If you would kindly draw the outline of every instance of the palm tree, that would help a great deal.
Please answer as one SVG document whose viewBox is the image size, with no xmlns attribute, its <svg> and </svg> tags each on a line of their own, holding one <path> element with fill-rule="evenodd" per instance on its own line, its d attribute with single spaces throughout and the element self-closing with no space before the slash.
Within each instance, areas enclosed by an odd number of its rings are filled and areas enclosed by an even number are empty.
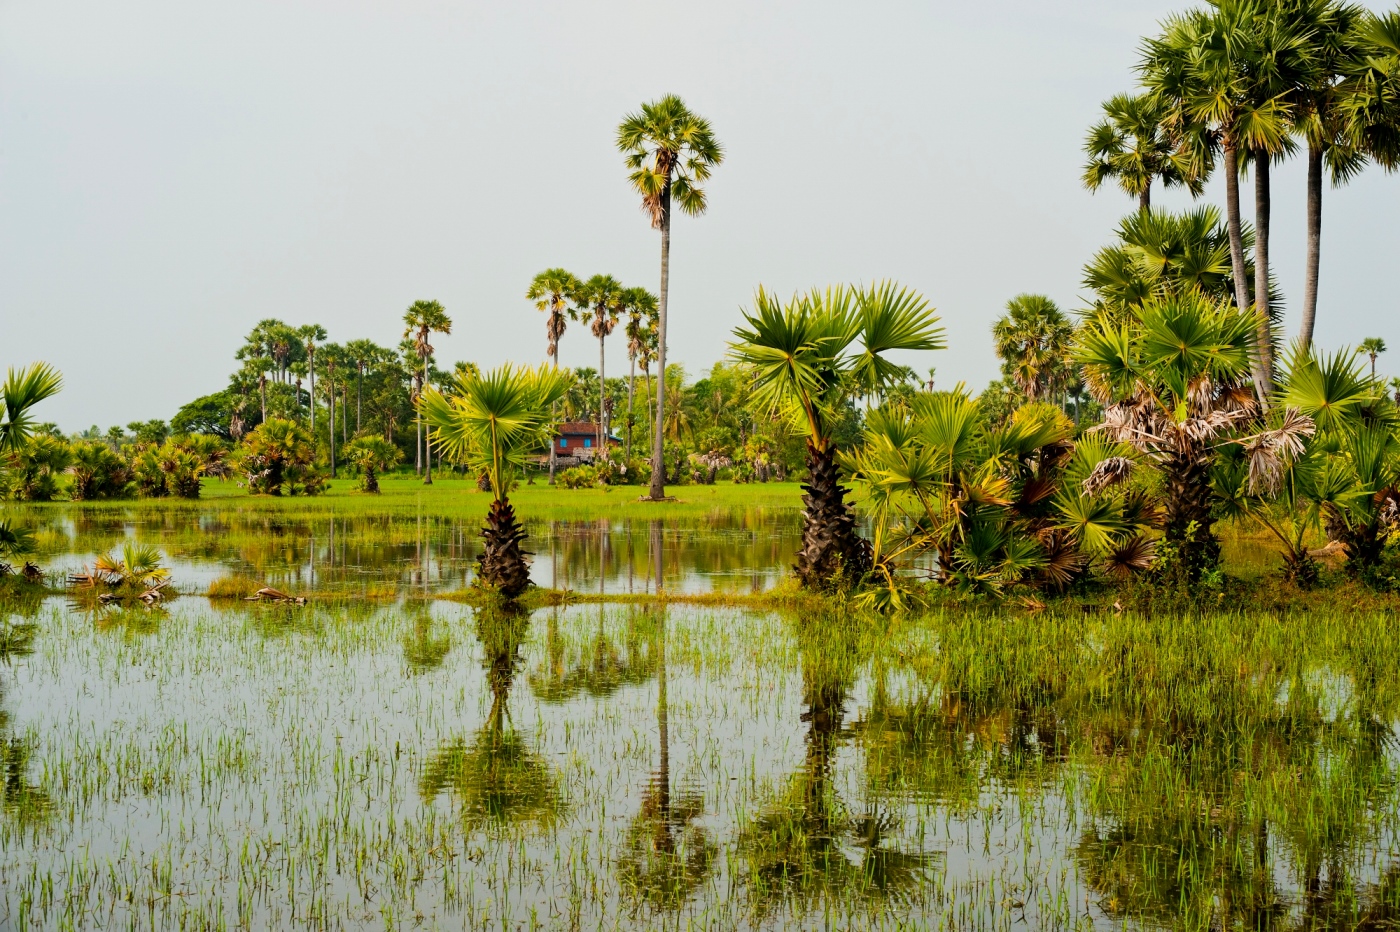
<svg viewBox="0 0 1400 932">
<path fill-rule="evenodd" d="M 404 338 L 413 340 L 414 351 L 422 367 L 419 397 L 429 384 L 431 359 L 434 350 L 429 341 L 430 335 L 435 332 L 450 334 L 452 323 L 441 304 L 434 300 L 418 300 L 408 309 L 403 317 L 405 326 Z M 417 415 L 417 435 L 415 453 L 416 460 L 415 464 L 416 470 L 422 472 L 424 447 L 421 410 Z M 430 459 L 424 477 L 424 484 L 432 484 Z"/>
<path fill-rule="evenodd" d="M 527 456 L 546 443 L 553 443 L 552 407 L 566 396 L 572 378 L 566 370 L 549 368 L 515 368 L 508 364 L 480 375 L 459 374 L 450 397 L 430 388 L 424 393 L 421 408 L 440 450 L 450 459 L 464 464 L 489 478 L 493 498 L 483 536 L 485 547 L 477 562 L 480 582 L 509 600 L 520 596 L 529 586 L 529 564 L 520 546 L 527 536 L 509 501 L 510 486 L 523 468 Z"/>
<path fill-rule="evenodd" d="M 344 378 L 344 371 L 350 362 L 344 349 L 336 344 L 325 344 L 320 347 L 319 355 L 324 373 L 322 387 L 328 403 L 329 420 L 328 425 L 329 462 L 332 478 L 336 478 L 336 398 Z"/>
<path fill-rule="evenodd" d="M 752 367 L 755 404 L 774 410 L 791 411 L 806 430 L 808 480 L 805 485 L 803 539 L 795 570 L 805 586 L 822 589 L 864 576 L 871 564 L 870 546 L 857 535 L 853 513 L 842 486 L 832 429 L 843 408 L 857 395 L 874 394 L 904 371 L 885 356 L 895 350 L 931 350 L 943 348 L 942 330 L 933 311 L 922 297 L 889 281 L 863 289 L 839 286 L 795 297 L 785 305 L 760 287 L 752 311 L 743 311 L 747 326 L 736 328 L 732 352 L 737 361 Z"/>
<path fill-rule="evenodd" d="M 1342 185 L 1361 170 L 1365 162 L 1364 148 L 1351 139 L 1345 73 L 1357 56 L 1356 30 L 1363 12 L 1359 7 L 1333 0 L 1315 0 L 1297 5 L 1296 11 L 1306 17 L 1308 53 L 1313 66 L 1293 90 L 1297 106 L 1293 116 L 1293 130 L 1305 141 L 1308 151 L 1307 181 L 1305 281 L 1299 343 L 1305 350 L 1311 343 L 1314 331 L 1319 278 L 1324 165 L 1328 169 L 1334 188 Z"/>
<path fill-rule="evenodd" d="M 1219 564 L 1220 544 L 1213 531 L 1217 493 L 1211 477 L 1225 444 L 1238 445 L 1246 455 L 1251 487 L 1274 486 L 1282 467 L 1301 451 L 1302 439 L 1314 430 L 1312 419 L 1290 410 L 1275 429 L 1263 429 L 1258 402 L 1245 386 L 1258 333 L 1257 315 L 1212 300 L 1195 290 L 1145 302 L 1136 318 L 1117 325 L 1107 322 L 1085 324 L 1078 335 L 1074 359 L 1083 367 L 1089 391 L 1105 408 L 1103 431 L 1109 439 L 1130 444 L 1162 473 L 1165 499 L 1165 542 L 1187 581 L 1192 582 Z M 1085 489 L 1104 481 L 1114 469 L 1126 471 L 1130 464 L 1109 458 Z"/>
<path fill-rule="evenodd" d="M 1147 94 L 1132 95 L 1120 94 L 1103 103 L 1105 118 L 1090 129 L 1084 148 L 1088 157 L 1083 176 L 1084 185 L 1093 192 L 1112 178 L 1125 193 L 1138 197 L 1141 212 L 1151 208 L 1151 185 L 1159 178 L 1166 187 L 1184 186 L 1196 197 L 1203 192 L 1203 179 L 1210 169 L 1208 150 L 1194 153 L 1186 150 L 1178 139 L 1163 129 L 1165 110 L 1160 99 Z"/>
<path fill-rule="evenodd" d="M 526 293 L 527 299 L 535 302 L 537 309 L 547 314 L 547 355 L 557 368 L 559 341 L 566 329 L 569 308 L 568 304 L 574 297 L 580 286 L 580 282 L 573 274 L 562 268 L 551 268 L 538 273 L 533 279 Z"/>
<path fill-rule="evenodd" d="M 705 212 L 708 203 L 701 183 L 709 179 L 712 169 L 723 161 L 723 151 L 707 120 L 690 111 L 678 96 L 669 95 L 642 106 L 639 112 L 627 115 L 618 128 L 617 145 L 625 155 L 632 185 L 642 198 L 642 208 L 649 216 L 652 227 L 661 232 L 661 266 L 658 299 L 658 382 L 665 383 L 671 209 L 673 197 L 683 212 L 696 217 Z M 653 436 L 651 499 L 664 500 L 664 385 L 658 384 L 657 410 Z"/>
<path fill-rule="evenodd" d="M 625 330 L 629 362 L 628 409 L 626 444 L 626 456 L 630 461 L 632 448 L 632 432 L 634 420 L 635 376 L 637 361 L 644 351 L 650 333 L 654 327 L 657 316 L 657 297 L 641 286 L 624 289 L 620 303 L 623 311 L 628 317 Z"/>
<path fill-rule="evenodd" d="M 1236 306 L 1244 311 L 1252 306 L 1247 278 L 1239 194 L 1240 161 L 1260 152 L 1265 157 L 1255 158 L 1256 189 L 1265 195 L 1257 206 L 1257 218 L 1268 222 L 1267 167 L 1272 155 L 1284 150 L 1290 109 L 1286 88 L 1273 93 L 1259 81 L 1260 50 L 1258 8 L 1252 0 L 1220 0 L 1213 6 L 1168 18 L 1162 37 L 1148 40 L 1140 70 L 1151 93 L 1162 103 L 1166 129 L 1182 139 L 1198 136 L 1221 149 L 1226 183 L 1227 217 Z M 1253 383 L 1260 403 L 1267 403 L 1272 387 L 1272 341 L 1267 294 L 1262 298 L 1252 366 Z M 1256 230 L 1256 280 L 1267 283 L 1267 241 L 1267 230 Z"/>
<path fill-rule="evenodd" d="M 1007 303 L 1007 312 L 993 324 L 993 336 L 996 353 L 1003 361 L 1003 369 L 1032 403 L 1050 395 L 1063 381 L 1063 361 L 1074 331 L 1073 325 L 1049 297 L 1022 293 Z"/>
<path fill-rule="evenodd" d="M 317 342 L 327 340 L 327 332 L 320 324 L 310 324 L 299 327 L 297 333 L 303 342 L 307 358 L 306 366 L 310 379 L 310 428 L 314 437 L 315 431 L 315 355 Z"/>
<path fill-rule="evenodd" d="M 605 381 L 605 338 L 610 335 L 619 318 L 621 301 L 624 291 L 620 283 L 610 275 L 598 274 L 582 283 L 575 292 L 574 299 L 577 303 L 576 313 L 580 319 L 588 321 L 592 333 L 599 341 L 600 364 L 598 372 L 600 405 L 599 410 L 597 439 L 599 456 L 606 454 L 608 430 L 607 420 L 608 410 Z"/>
<path fill-rule="evenodd" d="M 0 387 L 0 401 L 3 405 L 4 420 L 0 422 L 0 454 L 15 453 L 23 447 L 35 430 L 36 425 L 30 413 L 34 406 L 58 393 L 62 387 L 62 377 L 56 369 L 44 362 L 37 362 L 22 370 L 8 369 L 6 379 Z"/>
<path fill-rule="evenodd" d="M 1378 356 L 1386 352 L 1387 347 L 1383 339 L 1378 337 L 1363 339 L 1357 347 L 1357 353 L 1369 356 L 1371 376 L 1374 381 L 1376 375 L 1376 361 Z"/>
</svg>

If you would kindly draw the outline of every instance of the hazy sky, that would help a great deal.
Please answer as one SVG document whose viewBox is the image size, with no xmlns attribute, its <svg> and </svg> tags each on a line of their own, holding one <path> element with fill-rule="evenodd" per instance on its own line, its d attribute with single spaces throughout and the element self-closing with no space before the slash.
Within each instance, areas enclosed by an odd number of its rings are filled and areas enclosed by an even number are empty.
<svg viewBox="0 0 1400 932">
<path fill-rule="evenodd" d="M 671 354 L 694 374 L 715 360 L 757 283 L 781 290 L 890 277 L 921 290 L 943 315 L 951 348 L 914 362 L 938 367 L 938 384 L 983 384 L 996 373 L 988 326 L 1011 295 L 1043 291 L 1068 308 L 1082 307 L 1081 268 L 1134 203 L 1116 190 L 1092 195 L 1080 188 L 1082 138 L 1104 98 L 1131 87 L 1138 40 L 1179 3 L 1115 0 L 890 3 L 356 2 L 321 0 L 202 2 L 0 0 L 0 366 L 46 358 L 64 371 L 66 390 L 39 412 L 68 430 L 172 415 L 181 403 L 225 386 L 240 339 L 261 317 L 325 324 L 334 341 L 364 337 L 395 344 L 403 311 L 415 298 L 439 298 L 456 322 L 453 335 L 436 340 L 441 362 L 543 359 L 544 319 L 522 296 L 533 273 L 554 265 L 657 288 L 659 243 L 628 187 L 613 135 L 621 117 L 642 102 L 673 91 L 710 119 L 728 154 L 710 184 L 710 213 L 677 219 L 673 236 Z M 1393 263 L 1400 249 L 1399 178 L 1375 170 L 1327 197 L 1318 338 L 1328 346 L 1383 335 L 1400 365 Z M 1304 176 L 1298 161 L 1276 172 L 1273 252 L 1293 332 L 1302 283 Z M 597 365 L 597 343 L 575 324 L 562 341 L 565 364 Z M 625 347 L 619 338 L 608 348 L 609 373 L 626 372 Z"/>
</svg>

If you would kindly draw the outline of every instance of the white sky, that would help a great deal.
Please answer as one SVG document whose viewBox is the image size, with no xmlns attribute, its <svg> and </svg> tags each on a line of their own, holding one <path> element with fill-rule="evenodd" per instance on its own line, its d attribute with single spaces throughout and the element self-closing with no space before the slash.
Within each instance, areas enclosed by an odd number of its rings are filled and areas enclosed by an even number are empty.
<svg viewBox="0 0 1400 932">
<path fill-rule="evenodd" d="M 728 153 L 711 183 L 709 215 L 677 219 L 673 238 L 671 355 L 696 374 L 721 355 L 740 308 L 760 282 L 784 292 L 834 282 L 892 277 L 923 292 L 945 318 L 951 349 L 909 361 L 978 388 L 996 373 L 988 326 L 1012 294 L 1044 291 L 1068 308 L 1081 307 L 1080 269 L 1134 202 L 1114 190 L 1091 195 L 1080 187 L 1081 142 L 1103 99 L 1132 86 L 1137 41 L 1179 3 L 1121 0 L 885 3 L 441 2 L 0 0 L 0 366 L 46 359 L 64 370 L 66 390 L 37 413 L 69 430 L 171 415 L 181 403 L 225 386 L 241 336 L 261 317 L 325 324 L 334 340 L 398 341 L 402 311 L 417 298 L 439 298 L 456 321 L 453 336 L 437 339 L 439 360 L 542 360 L 545 326 L 522 294 L 535 271 L 557 265 L 657 288 L 659 240 L 640 212 L 612 138 L 619 118 L 642 102 L 673 91 L 711 120 Z M 1345 190 L 1327 192 L 1318 333 L 1325 346 L 1381 335 L 1396 348 L 1380 365 L 1400 373 L 1394 278 L 1400 179 L 1373 169 Z M 1297 161 L 1276 172 L 1273 253 L 1294 331 L 1302 283 L 1304 176 Z M 597 344 L 575 325 L 562 341 L 566 365 L 597 365 Z M 609 345 L 609 374 L 626 371 L 620 338 Z"/>
</svg>

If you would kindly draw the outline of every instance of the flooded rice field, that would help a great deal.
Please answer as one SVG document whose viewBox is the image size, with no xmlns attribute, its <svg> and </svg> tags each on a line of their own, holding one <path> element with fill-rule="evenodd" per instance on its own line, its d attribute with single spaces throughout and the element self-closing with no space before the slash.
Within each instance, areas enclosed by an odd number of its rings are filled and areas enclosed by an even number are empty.
<svg viewBox="0 0 1400 932">
<path fill-rule="evenodd" d="M 440 597 L 469 583 L 476 526 L 416 516 L 242 515 L 233 507 L 180 512 L 56 509 L 33 512 L 47 570 L 75 570 L 129 536 L 162 547 L 182 595 L 159 607 L 105 605 L 82 594 L 13 589 L 0 606 L 0 928 L 981 929 L 1379 929 L 1400 927 L 1400 622 L 1385 616 L 1143 618 L 1129 614 L 968 610 L 878 622 L 713 607 L 587 604 L 516 613 L 476 609 Z M 588 592 L 705 591 L 755 591 L 783 579 L 799 532 L 795 514 L 669 522 L 550 522 L 532 526 L 536 581 Z M 256 578 L 310 597 L 305 607 L 206 599 L 208 583 L 229 574 Z"/>
</svg>

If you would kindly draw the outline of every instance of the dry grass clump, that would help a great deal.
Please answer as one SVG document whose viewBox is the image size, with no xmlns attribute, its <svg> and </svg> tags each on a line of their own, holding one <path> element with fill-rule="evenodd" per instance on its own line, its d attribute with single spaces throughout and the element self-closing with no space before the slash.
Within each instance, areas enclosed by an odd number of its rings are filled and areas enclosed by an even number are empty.
<svg viewBox="0 0 1400 932">
<path fill-rule="evenodd" d="M 253 596 L 262 586 L 261 582 L 242 576 L 223 576 L 211 582 L 205 595 L 212 599 L 245 599 Z"/>
</svg>

